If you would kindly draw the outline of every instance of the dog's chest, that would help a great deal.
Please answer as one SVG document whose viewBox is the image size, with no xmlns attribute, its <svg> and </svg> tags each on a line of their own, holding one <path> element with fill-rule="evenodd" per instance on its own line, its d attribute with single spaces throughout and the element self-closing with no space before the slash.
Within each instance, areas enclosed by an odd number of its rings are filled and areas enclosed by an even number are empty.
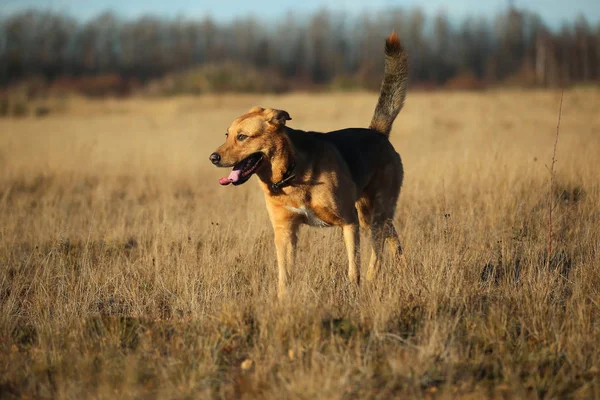
<svg viewBox="0 0 600 400">
<path fill-rule="evenodd" d="M 320 219 L 311 208 L 304 206 L 298 208 L 290 206 L 285 206 L 286 209 L 304 217 L 304 222 L 308 225 L 318 227 L 327 227 L 331 225 Z"/>
</svg>

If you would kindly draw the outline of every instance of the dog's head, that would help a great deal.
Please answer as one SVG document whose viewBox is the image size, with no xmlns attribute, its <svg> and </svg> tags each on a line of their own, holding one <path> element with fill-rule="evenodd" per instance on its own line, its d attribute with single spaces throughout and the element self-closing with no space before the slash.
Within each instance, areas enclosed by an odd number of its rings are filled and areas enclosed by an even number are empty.
<svg viewBox="0 0 600 400">
<path fill-rule="evenodd" d="M 222 185 L 234 184 L 239 185 L 246 182 L 262 165 L 265 159 L 270 159 L 281 147 L 283 130 L 287 120 L 292 120 L 286 110 L 264 109 L 260 107 L 253 107 L 249 112 L 234 120 L 227 130 L 225 143 L 208 157 L 212 163 L 219 167 L 234 167 L 228 177 L 221 178 L 218 182 Z"/>
</svg>

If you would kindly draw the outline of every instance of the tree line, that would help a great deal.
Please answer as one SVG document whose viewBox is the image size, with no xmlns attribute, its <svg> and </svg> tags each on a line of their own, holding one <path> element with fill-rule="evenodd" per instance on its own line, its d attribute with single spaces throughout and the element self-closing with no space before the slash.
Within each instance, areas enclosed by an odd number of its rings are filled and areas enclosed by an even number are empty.
<svg viewBox="0 0 600 400">
<path fill-rule="evenodd" d="M 275 21 L 263 21 L 249 17 L 223 23 L 211 19 L 193 20 L 184 18 L 168 19 L 149 15 L 128 21 L 108 12 L 86 22 L 61 14 L 33 10 L 0 18 L 0 85 L 4 86 L 34 77 L 50 81 L 66 76 L 77 77 L 114 74 L 124 79 L 134 79 L 144 82 L 207 64 L 233 63 L 307 87 L 347 81 L 368 88 L 376 88 L 379 84 L 383 63 L 382 54 L 383 40 L 394 28 L 409 52 L 412 83 L 435 87 L 445 85 L 465 77 L 481 84 L 513 83 L 522 85 L 561 86 L 600 81 L 600 23 L 592 24 L 583 16 L 556 29 L 549 28 L 537 14 L 525 10 L 510 8 L 491 19 L 470 16 L 457 23 L 442 13 L 429 17 L 420 10 L 396 8 L 385 12 L 376 12 L 355 16 L 323 10 L 300 17 L 290 13 Z"/>
</svg>

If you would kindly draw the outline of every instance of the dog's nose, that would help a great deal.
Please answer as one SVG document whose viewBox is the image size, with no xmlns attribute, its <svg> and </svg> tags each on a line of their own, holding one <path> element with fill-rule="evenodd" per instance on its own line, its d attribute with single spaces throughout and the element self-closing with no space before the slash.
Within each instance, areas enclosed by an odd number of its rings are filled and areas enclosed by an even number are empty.
<svg viewBox="0 0 600 400">
<path fill-rule="evenodd" d="M 210 161 L 215 165 L 219 163 L 221 159 L 220 155 L 218 153 L 214 152 L 209 157 Z"/>
</svg>

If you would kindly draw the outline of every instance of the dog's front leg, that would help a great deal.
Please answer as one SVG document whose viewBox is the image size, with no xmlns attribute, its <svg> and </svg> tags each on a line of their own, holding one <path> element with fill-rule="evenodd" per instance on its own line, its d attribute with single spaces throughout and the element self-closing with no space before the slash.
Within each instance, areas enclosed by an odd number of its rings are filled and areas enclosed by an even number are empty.
<svg viewBox="0 0 600 400">
<path fill-rule="evenodd" d="M 359 223 L 351 223 L 343 226 L 343 235 L 348 257 L 348 276 L 350 281 L 358 285 L 360 282 L 360 242 Z"/>
<path fill-rule="evenodd" d="M 278 267 L 278 296 L 280 300 L 287 296 L 288 287 L 291 273 L 295 259 L 295 253 L 297 238 L 297 224 L 290 221 L 274 222 L 275 241 Z"/>
</svg>

